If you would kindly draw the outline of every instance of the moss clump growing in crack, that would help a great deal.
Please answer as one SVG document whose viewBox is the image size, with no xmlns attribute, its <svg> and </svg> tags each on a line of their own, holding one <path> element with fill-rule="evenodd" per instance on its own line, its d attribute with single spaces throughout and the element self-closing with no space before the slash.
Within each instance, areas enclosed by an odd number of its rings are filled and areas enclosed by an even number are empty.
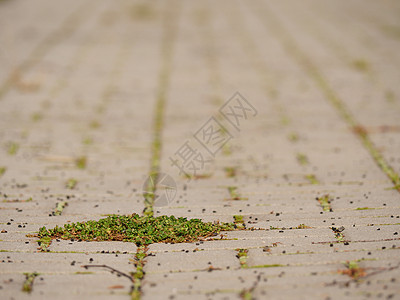
<svg viewBox="0 0 400 300">
<path fill-rule="evenodd" d="M 139 300 L 141 295 L 141 282 L 145 274 L 144 270 L 144 266 L 146 262 L 145 259 L 147 257 L 147 253 L 148 249 L 146 246 L 139 246 L 135 255 L 134 264 L 136 268 L 136 270 L 132 275 L 132 280 L 133 284 L 132 288 L 131 297 L 132 300 Z"/>
<path fill-rule="evenodd" d="M 333 231 L 338 242 L 343 242 L 346 240 L 344 240 L 345 238 L 342 232 L 346 229 L 342 226 L 338 228 L 334 227 L 330 227 L 332 231 Z"/>
<path fill-rule="evenodd" d="M 361 72 L 365 72 L 369 70 L 369 64 L 366 60 L 362 59 L 357 59 L 352 62 L 352 66 L 357 70 Z"/>
<path fill-rule="evenodd" d="M 358 263 L 358 261 L 348 261 L 344 263 L 344 264 L 346 268 L 345 270 L 339 270 L 339 273 L 342 274 L 350 276 L 352 279 L 357 280 L 360 278 L 365 276 L 366 274 L 365 269 L 360 267 Z"/>
<path fill-rule="evenodd" d="M 68 204 L 67 202 L 63 201 L 57 203 L 55 211 L 52 213 L 54 216 L 58 216 L 61 215 L 64 209 Z"/>
<path fill-rule="evenodd" d="M 224 169 L 226 177 L 231 178 L 236 177 L 237 173 L 237 167 L 225 167 Z"/>
<path fill-rule="evenodd" d="M 7 168 L 5 167 L 0 167 L 0 177 L 6 172 Z"/>
<path fill-rule="evenodd" d="M 18 152 L 19 148 L 20 147 L 18 143 L 14 142 L 10 142 L 7 146 L 7 153 L 10 155 L 14 155 Z"/>
<path fill-rule="evenodd" d="M 236 257 L 239 259 L 240 264 L 241 268 L 248 268 L 247 262 L 248 254 L 248 249 L 236 249 L 237 253 L 238 252 Z"/>
<path fill-rule="evenodd" d="M 78 180 L 74 178 L 69 178 L 71 179 L 68 179 L 65 185 L 66 188 L 69 189 L 74 189 L 78 183 Z"/>
<path fill-rule="evenodd" d="M 245 229 L 245 225 L 244 220 L 242 215 L 235 215 L 233 216 L 234 220 L 234 224 L 235 228 L 241 229 Z"/>
<path fill-rule="evenodd" d="M 228 156 L 232 154 L 232 149 L 230 145 L 229 144 L 225 144 L 222 148 L 222 153 L 224 156 Z"/>
<path fill-rule="evenodd" d="M 307 174 L 309 175 L 305 175 L 305 179 L 306 179 L 311 183 L 309 184 L 314 184 L 316 185 L 321 183 L 319 181 L 314 174 Z"/>
<path fill-rule="evenodd" d="M 299 137 L 297 133 L 293 132 L 291 133 L 287 136 L 289 140 L 289 141 L 294 143 L 298 141 L 299 139 Z"/>
<path fill-rule="evenodd" d="M 76 167 L 80 169 L 85 169 L 87 165 L 87 158 L 86 156 L 82 156 L 77 158 L 76 157 L 75 163 Z"/>
<path fill-rule="evenodd" d="M 69 224 L 65 224 L 64 227 L 56 227 L 52 229 L 40 228 L 38 235 L 41 239 L 46 238 L 75 239 L 89 241 L 120 241 L 133 242 L 138 246 L 147 245 L 160 242 L 171 243 L 191 242 L 217 235 L 221 231 L 226 231 L 235 230 L 236 226 L 232 223 L 206 223 L 199 219 L 194 219 L 188 220 L 182 217 L 177 218 L 173 216 L 161 216 L 157 217 L 149 216 L 140 216 L 136 214 L 130 215 L 112 215 L 106 218 L 95 221 L 80 222 Z"/>
<path fill-rule="evenodd" d="M 332 211 L 331 205 L 330 204 L 331 202 L 329 194 L 326 194 L 326 195 L 319 197 L 316 198 L 319 203 L 324 211 Z"/>
<path fill-rule="evenodd" d="M 297 153 L 296 157 L 299 164 L 302 165 L 307 165 L 309 164 L 309 160 L 307 156 L 308 155 L 306 155 L 302 153 Z"/>
<path fill-rule="evenodd" d="M 225 200 L 248 200 L 248 198 L 244 197 L 241 196 L 237 191 L 237 187 L 235 186 L 229 186 L 227 187 L 230 197 L 230 198 Z"/>
<path fill-rule="evenodd" d="M 186 173 L 182 176 L 184 176 L 184 178 L 197 180 L 200 179 L 207 179 L 211 177 L 212 177 L 213 173 L 209 173 L 195 174 L 190 174 Z"/>
<path fill-rule="evenodd" d="M 38 249 L 41 252 L 49 252 L 50 250 L 48 248 L 50 245 L 52 241 L 52 238 L 49 236 L 41 236 L 39 240 L 37 241 L 39 246 Z"/>
<path fill-rule="evenodd" d="M 40 273 L 34 272 L 32 273 L 24 273 L 24 274 L 26 278 L 23 284 L 22 291 L 24 292 L 31 293 L 32 291 L 33 284 L 34 280 L 39 274 Z"/>
</svg>

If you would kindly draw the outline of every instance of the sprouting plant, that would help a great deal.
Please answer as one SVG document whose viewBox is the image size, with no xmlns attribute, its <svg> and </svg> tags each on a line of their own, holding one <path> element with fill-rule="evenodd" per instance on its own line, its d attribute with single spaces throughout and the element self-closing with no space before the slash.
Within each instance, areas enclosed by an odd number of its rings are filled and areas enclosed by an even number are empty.
<svg viewBox="0 0 400 300">
<path fill-rule="evenodd" d="M 307 174 L 309 175 L 305 175 L 305 178 L 312 184 L 318 184 L 320 183 L 314 174 Z"/>
<path fill-rule="evenodd" d="M 236 176 L 237 174 L 237 167 L 225 167 L 224 169 L 226 177 L 230 177 L 231 178 Z"/>
<path fill-rule="evenodd" d="M 33 288 L 34 279 L 40 274 L 36 272 L 30 273 L 26 272 L 28 273 L 24 273 L 24 274 L 26 278 L 23 284 L 22 291 L 24 292 L 31 293 L 32 291 L 32 286 Z"/>
<path fill-rule="evenodd" d="M 6 173 L 7 167 L 2 166 L 1 168 L 0 166 L 0 178 L 3 174 L 4 176 L 5 171 Z"/>
<path fill-rule="evenodd" d="M 344 264 L 346 268 L 345 270 L 339 270 L 338 272 L 341 274 L 347 275 L 351 277 L 352 279 L 357 280 L 360 278 L 364 277 L 366 274 L 365 269 L 360 267 L 357 260 L 353 261 L 348 261 L 344 263 Z"/>
<path fill-rule="evenodd" d="M 20 147 L 18 143 L 14 142 L 10 142 L 7 146 L 7 153 L 10 155 L 14 155 L 18 152 L 19 148 Z"/>
<path fill-rule="evenodd" d="M 87 165 L 87 157 L 85 156 L 81 156 L 75 159 L 75 165 L 80 169 L 85 169 Z"/>
<path fill-rule="evenodd" d="M 248 267 L 247 263 L 248 253 L 248 249 L 236 249 L 237 253 L 236 257 L 239 259 L 240 264 L 241 268 L 246 268 Z"/>
<path fill-rule="evenodd" d="M 317 197 L 317 200 L 321 206 L 324 212 L 325 211 L 332 211 L 330 203 L 332 203 L 331 202 L 329 194 L 326 194 L 326 195 L 319 197 Z"/>
<path fill-rule="evenodd" d="M 301 153 L 297 153 L 296 157 L 299 164 L 301 165 L 305 165 L 309 164 L 309 162 L 308 158 L 305 154 Z"/>
<path fill-rule="evenodd" d="M 76 186 L 78 182 L 75 178 L 71 178 L 67 180 L 66 185 L 65 183 L 66 188 L 70 189 L 74 189 Z"/>
</svg>

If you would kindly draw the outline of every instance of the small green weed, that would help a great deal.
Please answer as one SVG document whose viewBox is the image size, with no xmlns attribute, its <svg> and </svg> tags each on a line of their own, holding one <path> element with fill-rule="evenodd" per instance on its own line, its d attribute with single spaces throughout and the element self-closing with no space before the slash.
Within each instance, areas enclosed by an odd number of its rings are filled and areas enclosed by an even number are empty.
<svg viewBox="0 0 400 300">
<path fill-rule="evenodd" d="M 31 293 L 32 291 L 32 286 L 33 288 L 34 279 L 40 274 L 36 272 L 32 272 L 34 273 L 24 273 L 24 274 L 26 278 L 23 284 L 22 291 L 24 292 Z"/>
</svg>

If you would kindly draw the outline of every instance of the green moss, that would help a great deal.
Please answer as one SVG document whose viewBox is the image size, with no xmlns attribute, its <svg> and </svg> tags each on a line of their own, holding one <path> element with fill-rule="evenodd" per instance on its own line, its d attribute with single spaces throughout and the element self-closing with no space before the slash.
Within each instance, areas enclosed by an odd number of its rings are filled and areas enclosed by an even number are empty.
<svg viewBox="0 0 400 300">
<path fill-rule="evenodd" d="M 313 228 L 304 224 L 302 224 L 298 225 L 295 229 L 306 229 Z"/>
<path fill-rule="evenodd" d="M 7 169 L 7 167 L 0 167 L 0 177 L 3 176 Z"/>
<path fill-rule="evenodd" d="M 237 174 L 237 167 L 225 167 L 224 169 L 226 177 L 227 177 L 231 178 L 236 176 Z"/>
<path fill-rule="evenodd" d="M 248 249 L 236 249 L 237 253 L 236 257 L 239 259 L 240 264 L 241 268 L 248 268 L 247 262 L 248 254 Z"/>
<path fill-rule="evenodd" d="M 14 142 L 10 142 L 7 146 L 7 153 L 10 155 L 14 155 L 18 152 L 19 148 L 20 147 L 18 143 Z"/>
<path fill-rule="evenodd" d="M 239 296 L 242 298 L 240 299 L 247 300 L 251 300 L 253 299 L 252 290 L 248 289 L 243 289 L 245 290 L 242 290 Z"/>
<path fill-rule="evenodd" d="M 386 101 L 391 103 L 395 102 L 396 97 L 395 96 L 394 92 L 390 90 L 387 90 L 385 93 L 385 97 Z"/>
<path fill-rule="evenodd" d="M 89 146 L 87 145 L 92 145 L 93 143 L 93 138 L 91 137 L 85 137 L 82 141 L 83 144 Z"/>
<path fill-rule="evenodd" d="M 354 279 L 354 280 L 358 280 L 360 278 L 365 276 L 366 274 L 365 269 L 360 267 L 357 260 L 353 260 L 355 261 L 348 261 L 344 263 L 344 264 L 346 268 L 345 270 L 340 270 L 339 273 L 342 274 L 347 275 Z"/>
<path fill-rule="evenodd" d="M 337 228 L 335 227 L 330 227 L 333 232 L 334 232 L 336 240 L 341 243 L 342 242 L 346 241 L 344 240 L 345 238 L 342 232 L 344 229 L 344 227 Z"/>
<path fill-rule="evenodd" d="M 106 218 L 95 221 L 93 220 L 81 223 L 64 224 L 64 227 L 56 227 L 52 229 L 40 228 L 38 235 L 39 238 L 46 238 L 75 239 L 89 241 L 120 241 L 133 242 L 138 246 L 161 242 L 170 243 L 192 242 L 215 235 L 224 230 L 235 230 L 235 224 L 229 223 L 206 223 L 199 219 L 194 219 L 188 220 L 182 217 L 176 218 L 173 216 L 161 216 L 157 217 L 149 216 L 140 216 L 136 214 L 126 216 L 122 215 L 112 215 Z"/>
<path fill-rule="evenodd" d="M 317 184 L 321 183 L 319 181 L 314 174 L 307 174 L 309 175 L 305 175 L 305 178 L 312 184 Z"/>
<path fill-rule="evenodd" d="M 287 227 L 289 228 L 282 227 L 278 227 L 270 226 L 270 230 L 285 230 L 302 229 L 308 229 L 313 228 L 304 224 L 301 224 L 296 227 Z"/>
<path fill-rule="evenodd" d="M 361 72 L 365 72 L 369 70 L 369 65 L 367 61 L 363 59 L 357 59 L 352 62 L 352 66 L 357 70 Z"/>
<path fill-rule="evenodd" d="M 288 137 L 289 141 L 293 142 L 297 142 L 299 139 L 299 137 L 297 133 L 293 132 L 289 134 Z"/>
<path fill-rule="evenodd" d="M 145 246 L 141 246 L 139 247 L 138 247 L 135 255 L 134 264 L 136 268 L 136 270 L 132 275 L 133 286 L 132 288 L 131 299 L 134 300 L 139 300 L 141 297 L 141 282 L 145 274 L 144 270 L 144 266 L 146 262 L 145 259 L 147 256 L 147 252 L 148 248 Z"/>
<path fill-rule="evenodd" d="M 67 180 L 66 185 L 65 183 L 66 188 L 70 189 L 74 189 L 76 186 L 78 182 L 75 178 L 71 178 Z"/>
<path fill-rule="evenodd" d="M 153 9 L 150 5 L 146 3 L 141 3 L 143 4 L 137 4 L 133 6 L 129 12 L 132 19 L 132 20 L 136 21 L 137 20 L 147 20 L 153 18 L 155 15 L 155 13 Z"/>
<path fill-rule="evenodd" d="M 360 207 L 355 210 L 372 210 L 375 208 L 364 207 Z"/>
<path fill-rule="evenodd" d="M 75 159 L 75 163 L 76 167 L 78 167 L 80 169 L 85 169 L 87 165 L 87 158 L 86 156 L 82 156 L 80 157 L 79 157 Z"/>
<path fill-rule="evenodd" d="M 42 252 L 49 252 L 48 248 L 50 245 L 52 241 L 52 238 L 49 236 L 38 236 L 41 238 L 37 241 L 39 246 L 38 250 Z"/>
<path fill-rule="evenodd" d="M 244 223 L 243 216 L 241 215 L 235 215 L 233 216 L 234 220 L 234 223 L 236 227 L 236 228 L 241 229 L 245 229 L 245 225 Z"/>
<path fill-rule="evenodd" d="M 330 202 L 331 202 L 329 194 L 326 194 L 326 195 L 319 197 L 317 197 L 317 200 L 320 204 L 324 212 L 325 211 L 331 211 L 331 207 Z"/>
<path fill-rule="evenodd" d="M 40 273 L 34 272 L 32 273 L 24 273 L 24 274 L 26 278 L 23 284 L 22 291 L 24 292 L 31 293 L 32 291 L 33 284 L 34 280 L 39 274 Z"/>
<path fill-rule="evenodd" d="M 301 165 L 305 165 L 309 164 L 309 162 L 308 158 L 305 154 L 301 153 L 297 153 L 296 157 L 299 164 Z"/>
<path fill-rule="evenodd" d="M 237 191 L 237 187 L 235 186 L 228 186 L 227 188 L 230 195 L 230 198 L 225 200 L 248 200 L 248 198 L 244 197 L 241 196 Z"/>
<path fill-rule="evenodd" d="M 31 202 L 34 200 L 31 197 L 29 198 L 24 200 L 18 199 L 5 199 L 1 202 L 10 203 L 18 203 L 27 202 Z"/>
<path fill-rule="evenodd" d="M 213 173 L 209 173 L 193 174 L 194 175 L 190 174 L 187 173 L 182 176 L 186 177 L 184 178 L 197 180 L 200 179 L 208 179 L 208 178 L 212 177 Z"/>
<path fill-rule="evenodd" d="M 62 213 L 64 209 L 68 204 L 67 202 L 63 201 L 57 203 L 55 211 L 54 210 L 53 215 L 57 216 L 62 214 Z"/>
<path fill-rule="evenodd" d="M 89 123 L 89 127 L 92 129 L 97 129 L 101 127 L 101 125 L 99 121 L 95 120 L 94 120 Z"/>
<path fill-rule="evenodd" d="M 283 267 L 286 265 L 278 264 L 266 264 L 264 265 L 257 265 L 249 267 L 251 268 L 270 268 L 279 267 Z"/>
<path fill-rule="evenodd" d="M 35 122 L 37 122 L 43 119 L 43 114 L 39 112 L 35 112 L 37 113 L 33 113 L 32 116 L 32 120 Z"/>
</svg>

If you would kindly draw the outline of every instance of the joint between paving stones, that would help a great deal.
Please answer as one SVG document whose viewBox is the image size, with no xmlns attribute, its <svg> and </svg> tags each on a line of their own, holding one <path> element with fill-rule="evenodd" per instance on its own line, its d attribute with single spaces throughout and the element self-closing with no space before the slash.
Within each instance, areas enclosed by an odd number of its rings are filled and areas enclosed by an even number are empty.
<svg viewBox="0 0 400 300">
<path fill-rule="evenodd" d="M 154 212 L 153 208 L 155 199 L 155 193 L 157 189 L 157 181 L 160 169 L 162 142 L 162 132 L 164 124 L 164 113 L 167 100 L 167 96 L 166 94 L 169 86 L 171 67 L 173 56 L 173 46 L 177 32 L 177 18 L 179 14 L 179 5 L 175 1 L 175 5 L 171 5 L 171 8 L 166 8 L 167 10 L 164 21 L 164 27 L 165 29 L 161 47 L 162 63 L 158 79 L 159 83 L 155 108 L 153 130 L 153 141 L 151 149 L 152 152 L 150 164 L 150 171 L 148 184 L 144 192 L 145 195 L 144 200 L 145 207 L 143 213 L 148 216 L 153 216 Z"/>
</svg>

